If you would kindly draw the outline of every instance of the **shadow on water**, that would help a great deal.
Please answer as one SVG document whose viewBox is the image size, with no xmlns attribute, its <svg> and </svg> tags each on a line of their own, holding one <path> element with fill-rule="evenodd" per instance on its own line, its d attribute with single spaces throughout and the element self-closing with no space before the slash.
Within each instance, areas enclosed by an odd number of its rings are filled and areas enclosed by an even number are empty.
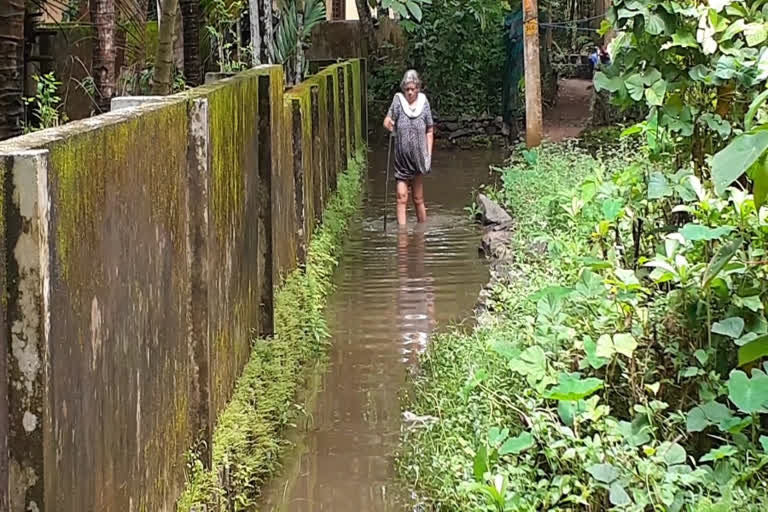
<svg viewBox="0 0 768 512">
<path fill-rule="evenodd" d="M 402 229 L 394 224 L 394 192 L 391 184 L 387 232 L 383 230 L 386 149 L 370 153 L 365 202 L 359 219 L 354 220 L 335 279 L 336 289 L 328 301 L 327 316 L 333 339 L 327 362 L 309 375 L 306 423 L 294 432 L 295 451 L 287 460 L 283 473 L 267 490 L 261 510 L 293 512 L 349 511 L 384 512 L 408 510 L 403 491 L 398 493 L 392 458 L 397 447 L 401 422 L 399 397 L 408 369 L 414 365 L 435 329 L 468 316 L 489 271 L 477 251 L 479 234 L 464 210 L 473 190 L 488 179 L 488 165 L 500 163 L 501 154 L 493 152 L 437 152 L 433 163 L 434 173 L 424 182 L 429 221 L 422 225 L 414 224 L 413 208 L 409 207 L 409 227 Z"/>
</svg>

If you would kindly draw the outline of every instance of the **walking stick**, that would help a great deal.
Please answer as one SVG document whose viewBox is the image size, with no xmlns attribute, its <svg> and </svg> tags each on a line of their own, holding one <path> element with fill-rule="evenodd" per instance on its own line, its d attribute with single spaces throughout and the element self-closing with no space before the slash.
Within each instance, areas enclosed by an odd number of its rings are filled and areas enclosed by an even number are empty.
<svg viewBox="0 0 768 512">
<path fill-rule="evenodd" d="M 386 181 L 385 186 L 384 209 L 384 232 L 386 232 L 387 221 L 388 199 L 389 170 L 390 168 L 390 157 L 391 153 L 392 145 L 393 132 L 391 132 L 389 138 L 387 158 Z"/>
</svg>

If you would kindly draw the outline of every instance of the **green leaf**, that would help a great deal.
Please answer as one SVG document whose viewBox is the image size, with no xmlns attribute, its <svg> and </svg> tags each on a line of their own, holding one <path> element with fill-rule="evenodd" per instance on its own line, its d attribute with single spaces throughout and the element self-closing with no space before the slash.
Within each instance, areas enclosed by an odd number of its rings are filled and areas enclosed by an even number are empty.
<svg viewBox="0 0 768 512">
<path fill-rule="evenodd" d="M 747 43 L 750 47 L 759 45 L 768 38 L 768 30 L 765 23 L 754 22 L 746 25 L 744 29 L 745 36 Z"/>
<path fill-rule="evenodd" d="M 586 471 L 594 478 L 600 482 L 607 484 L 614 482 L 619 477 L 619 472 L 613 465 L 605 463 L 600 464 L 595 464 L 586 468 Z"/>
<path fill-rule="evenodd" d="M 631 358 L 634 351 L 638 345 L 636 339 L 631 334 L 627 333 L 618 333 L 613 336 L 613 341 L 615 348 L 616 352 L 626 356 L 627 358 Z"/>
<path fill-rule="evenodd" d="M 710 450 L 708 453 L 701 457 L 700 462 L 718 461 L 725 458 L 730 457 L 738 453 L 738 450 L 734 446 L 730 445 L 724 445 L 718 448 Z"/>
<path fill-rule="evenodd" d="M 714 424 L 718 424 L 732 417 L 732 414 L 730 410 L 727 406 L 716 401 L 712 400 L 700 406 L 703 412 L 709 421 Z"/>
<path fill-rule="evenodd" d="M 730 24 L 723 34 L 719 39 L 720 42 L 724 42 L 729 40 L 739 33 L 743 31 L 745 27 L 745 23 L 743 19 L 738 19 Z"/>
<path fill-rule="evenodd" d="M 725 139 L 730 136 L 732 129 L 730 123 L 726 120 L 722 119 L 718 114 L 705 113 L 699 118 L 706 123 L 709 129 L 717 133 L 721 138 Z"/>
<path fill-rule="evenodd" d="M 684 448 L 677 443 L 663 442 L 659 448 L 658 453 L 667 465 L 671 466 L 684 463 L 686 459 L 686 453 Z"/>
<path fill-rule="evenodd" d="M 748 111 L 744 119 L 745 128 L 748 132 L 752 127 L 752 123 L 757 112 L 760 108 L 768 99 L 768 90 L 765 90 L 753 99 L 751 103 Z"/>
<path fill-rule="evenodd" d="M 712 332 L 716 334 L 727 336 L 734 339 L 739 338 L 744 328 L 744 320 L 739 317 L 730 317 L 719 322 L 715 322 L 712 327 Z"/>
<path fill-rule="evenodd" d="M 596 343 L 592 339 L 592 338 L 588 336 L 584 338 L 583 342 L 588 363 L 594 369 L 599 369 L 606 365 L 609 359 L 604 358 L 597 355 L 597 347 Z"/>
<path fill-rule="evenodd" d="M 710 85 L 715 83 L 714 71 L 702 64 L 699 64 L 690 69 L 688 73 L 691 79 L 698 82 L 702 82 Z"/>
<path fill-rule="evenodd" d="M 699 224 L 688 223 L 680 230 L 680 234 L 687 240 L 692 241 L 713 240 L 720 239 L 729 233 L 734 229 L 730 226 L 721 226 L 717 228 L 712 228 Z"/>
<path fill-rule="evenodd" d="M 510 360 L 509 364 L 509 368 L 529 378 L 529 382 L 531 381 L 536 382 L 542 379 L 546 373 L 546 356 L 542 348 L 538 346 L 534 346 L 528 348 L 522 352 L 518 358 Z"/>
<path fill-rule="evenodd" d="M 603 387 L 603 380 L 596 378 L 591 378 L 581 379 L 578 374 L 561 373 L 559 377 L 559 383 L 545 394 L 545 398 L 557 400 L 576 401 L 587 397 Z"/>
<path fill-rule="evenodd" d="M 521 352 L 519 348 L 514 344 L 508 341 L 504 340 L 500 340 L 496 339 L 490 343 L 490 348 L 495 352 L 505 358 L 509 360 L 518 358 Z"/>
<path fill-rule="evenodd" d="M 618 425 L 618 429 L 627 443 L 634 447 L 641 446 L 650 441 L 651 437 L 649 433 L 650 429 L 647 418 L 644 416 L 637 416 L 632 422 L 620 421 Z"/>
<path fill-rule="evenodd" d="M 757 370 L 753 372 L 753 377 L 749 378 L 746 373 L 740 370 L 733 370 L 728 381 L 729 398 L 743 413 L 752 414 L 756 412 L 765 412 L 765 407 L 768 406 L 768 376 L 764 373 Z"/>
<path fill-rule="evenodd" d="M 710 425 L 710 424 L 702 408 L 697 406 L 689 411 L 686 417 L 686 430 L 689 432 L 700 432 Z"/>
<path fill-rule="evenodd" d="M 743 239 L 739 237 L 730 243 L 721 247 L 720 248 L 710 261 L 702 278 L 702 288 L 707 288 L 713 280 L 736 253 L 743 244 Z"/>
<path fill-rule="evenodd" d="M 745 307 L 749 309 L 754 312 L 759 311 L 763 306 L 761 301 L 759 295 L 754 295 L 746 297 L 742 297 L 737 295 L 734 295 L 732 300 L 737 306 L 741 307 Z"/>
<path fill-rule="evenodd" d="M 759 441 L 763 449 L 767 454 L 768 452 L 768 436 L 760 436 Z"/>
<path fill-rule="evenodd" d="M 659 15 L 654 13 L 650 13 L 645 19 L 645 28 L 646 32 L 652 35 L 658 35 L 664 32 L 665 28 L 665 24 L 664 19 Z"/>
<path fill-rule="evenodd" d="M 518 454 L 534 446 L 534 440 L 532 435 L 526 431 L 516 437 L 510 438 L 502 445 L 498 452 L 501 457 L 508 454 Z"/>
<path fill-rule="evenodd" d="M 480 482 L 484 482 L 484 476 L 488 469 L 488 463 L 487 448 L 485 444 L 483 444 L 475 455 L 473 463 L 473 470 L 476 481 Z"/>
<path fill-rule="evenodd" d="M 701 365 L 705 365 L 709 359 L 709 354 L 705 351 L 702 349 L 697 349 L 694 353 L 694 355 L 698 361 Z"/>
<path fill-rule="evenodd" d="M 410 0 L 406 2 L 406 4 L 408 9 L 413 16 L 417 22 L 421 22 L 423 15 L 421 7 L 415 2 Z"/>
<path fill-rule="evenodd" d="M 612 504 L 616 506 L 622 506 L 629 505 L 632 501 L 622 485 L 618 482 L 613 482 L 610 486 L 609 499 Z"/>
<path fill-rule="evenodd" d="M 666 43 L 662 46 L 662 49 L 666 49 L 674 47 L 679 47 L 698 48 L 698 44 L 695 37 L 692 33 L 688 32 L 676 32 L 672 34 L 672 38 L 670 42 Z"/>
<path fill-rule="evenodd" d="M 642 99 L 644 92 L 645 87 L 643 77 L 640 73 L 635 73 L 627 78 L 624 84 L 630 96 L 633 100 L 638 101 Z"/>
<path fill-rule="evenodd" d="M 645 98 L 649 105 L 660 106 L 663 104 L 667 88 L 667 83 L 662 78 L 651 85 L 651 87 L 645 90 Z"/>
<path fill-rule="evenodd" d="M 578 402 L 570 401 L 559 401 L 557 409 L 560 417 L 564 424 L 573 428 L 574 420 L 578 410 L 577 406 Z"/>
<path fill-rule="evenodd" d="M 623 200 L 616 198 L 612 198 L 604 200 L 601 206 L 604 219 L 611 221 L 615 220 L 619 215 L 623 206 Z"/>
<path fill-rule="evenodd" d="M 754 164 L 764 153 L 768 148 L 768 131 L 761 131 L 757 132 L 746 133 L 737 137 L 727 146 L 712 158 L 712 175 L 716 191 L 719 195 Z"/>
<path fill-rule="evenodd" d="M 664 173 L 655 171 L 650 174 L 648 188 L 648 199 L 658 199 L 671 196 L 673 193 L 673 189 Z"/>
<path fill-rule="evenodd" d="M 738 351 L 738 365 L 741 366 L 751 363 L 764 357 L 768 356 L 768 335 L 763 335 L 751 342 L 740 347 Z"/>
<path fill-rule="evenodd" d="M 766 201 L 766 197 L 768 197 L 768 153 L 766 153 L 752 165 L 748 171 L 748 175 L 753 182 L 753 196 L 756 208 L 759 209 Z"/>
<path fill-rule="evenodd" d="M 616 351 L 612 338 L 608 334 L 604 334 L 599 337 L 596 346 L 596 356 L 600 358 L 608 359 L 612 358 Z"/>
<path fill-rule="evenodd" d="M 598 91 L 605 90 L 609 92 L 614 93 L 620 90 L 624 84 L 624 80 L 620 77 L 609 77 L 602 71 L 595 72 L 594 81 L 595 89 Z"/>
</svg>

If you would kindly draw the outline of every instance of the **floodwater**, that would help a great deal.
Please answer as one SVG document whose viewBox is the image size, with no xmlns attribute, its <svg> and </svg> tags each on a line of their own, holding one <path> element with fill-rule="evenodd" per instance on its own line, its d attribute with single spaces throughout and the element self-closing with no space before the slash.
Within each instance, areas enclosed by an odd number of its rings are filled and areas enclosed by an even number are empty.
<svg viewBox="0 0 768 512">
<path fill-rule="evenodd" d="M 310 378 L 310 387 L 316 390 L 308 401 L 306 423 L 295 432 L 296 452 L 287 459 L 283 473 L 267 490 L 261 510 L 288 512 L 387 512 L 408 510 L 408 492 L 397 487 L 392 459 L 398 444 L 401 422 L 399 395 L 409 368 L 413 366 L 433 331 L 470 315 L 480 289 L 488 277 L 488 268 L 478 253 L 479 231 L 469 220 L 465 209 L 473 191 L 488 178 L 488 165 L 500 162 L 498 152 L 436 151 L 432 174 L 424 182 L 429 221 L 417 226 L 413 209 L 409 204 L 409 228 L 401 231 L 395 223 L 393 182 L 389 185 L 390 202 L 387 232 L 382 231 L 386 160 L 386 148 L 370 153 L 364 202 L 360 217 L 354 221 L 335 280 L 336 287 L 329 299 L 327 313 L 332 339 L 328 362 Z"/>
</svg>

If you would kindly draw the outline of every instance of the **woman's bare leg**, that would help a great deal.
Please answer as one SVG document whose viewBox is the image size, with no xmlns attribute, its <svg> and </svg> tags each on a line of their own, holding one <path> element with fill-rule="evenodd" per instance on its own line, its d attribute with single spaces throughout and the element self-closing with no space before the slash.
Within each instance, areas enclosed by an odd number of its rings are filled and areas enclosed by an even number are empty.
<svg viewBox="0 0 768 512">
<path fill-rule="evenodd" d="M 401 226 L 405 226 L 407 218 L 406 213 L 408 198 L 408 184 L 404 181 L 397 181 L 397 190 L 396 188 L 397 203 L 396 212 L 398 224 Z"/>
<path fill-rule="evenodd" d="M 426 206 L 424 201 L 423 180 L 423 176 L 416 176 L 412 182 L 412 195 L 414 206 L 416 210 L 417 218 L 420 223 L 426 222 L 427 218 Z"/>
</svg>

